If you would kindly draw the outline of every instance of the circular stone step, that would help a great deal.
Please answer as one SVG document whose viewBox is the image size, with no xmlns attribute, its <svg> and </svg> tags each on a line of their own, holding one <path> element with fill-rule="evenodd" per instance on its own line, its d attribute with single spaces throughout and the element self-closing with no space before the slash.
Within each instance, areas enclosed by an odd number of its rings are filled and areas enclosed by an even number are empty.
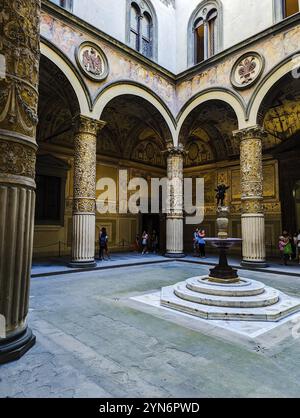
<svg viewBox="0 0 300 418">
<path fill-rule="evenodd" d="M 208 281 L 208 276 L 203 276 L 201 277 L 195 277 L 187 280 L 186 283 L 187 288 L 192 291 L 209 295 L 221 296 L 236 297 L 256 296 L 265 293 L 265 285 L 262 283 L 241 278 L 240 283 L 232 284 L 226 284 L 212 283 Z"/>
<path fill-rule="evenodd" d="M 264 293 L 259 295 L 253 296 L 241 296 L 237 297 L 231 296 L 214 295 L 210 295 L 203 293 L 195 292 L 187 288 L 186 283 L 180 283 L 174 287 L 174 292 L 176 296 L 184 300 L 195 303 L 204 305 L 221 307 L 242 308 L 257 308 L 269 306 L 276 304 L 279 300 L 279 291 L 268 287 L 265 287 Z"/>
</svg>

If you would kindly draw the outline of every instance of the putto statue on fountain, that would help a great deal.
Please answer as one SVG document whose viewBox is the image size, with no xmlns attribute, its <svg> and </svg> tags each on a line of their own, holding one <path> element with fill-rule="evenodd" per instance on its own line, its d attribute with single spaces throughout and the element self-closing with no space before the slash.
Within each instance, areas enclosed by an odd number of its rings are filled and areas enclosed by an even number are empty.
<svg viewBox="0 0 300 418">
<path fill-rule="evenodd" d="M 224 185 L 226 184 L 219 184 L 215 190 L 217 192 L 216 196 L 217 202 L 217 206 L 220 207 L 220 206 L 223 207 L 224 205 L 226 195 L 226 191 L 231 187 Z"/>
</svg>

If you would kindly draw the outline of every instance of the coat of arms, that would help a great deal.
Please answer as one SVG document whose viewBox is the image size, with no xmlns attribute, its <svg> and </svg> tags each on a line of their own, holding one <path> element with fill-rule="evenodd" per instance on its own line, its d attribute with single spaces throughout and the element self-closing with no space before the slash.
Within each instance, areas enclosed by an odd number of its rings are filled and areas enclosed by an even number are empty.
<svg viewBox="0 0 300 418">
<path fill-rule="evenodd" d="M 90 78 L 94 80 L 101 80 L 107 77 L 108 73 L 108 63 L 106 57 L 102 51 L 97 45 L 86 42 L 84 42 L 78 49 L 76 53 L 77 62 L 86 75 Z"/>
<path fill-rule="evenodd" d="M 258 80 L 262 73 L 264 68 L 264 58 L 259 54 L 255 52 L 251 52 L 244 55 L 238 59 L 233 67 L 231 75 L 231 81 L 234 87 L 241 89 L 244 89 L 249 87 Z"/>
</svg>

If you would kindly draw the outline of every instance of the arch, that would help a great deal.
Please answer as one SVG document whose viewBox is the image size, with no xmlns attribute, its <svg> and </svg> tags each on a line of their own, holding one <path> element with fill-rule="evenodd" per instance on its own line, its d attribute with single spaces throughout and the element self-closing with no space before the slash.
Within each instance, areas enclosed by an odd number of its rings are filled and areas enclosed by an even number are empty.
<svg viewBox="0 0 300 418">
<path fill-rule="evenodd" d="M 199 94 L 191 98 L 189 102 L 185 104 L 179 113 L 177 119 L 177 133 L 176 140 L 178 145 L 179 135 L 182 127 L 186 119 L 193 110 L 200 105 L 212 100 L 217 101 L 221 101 L 225 103 L 231 107 L 234 111 L 238 121 L 239 129 L 242 129 L 246 124 L 246 120 L 245 105 L 242 99 L 234 94 L 233 92 L 222 89 L 210 89 Z"/>
<path fill-rule="evenodd" d="M 223 49 L 223 8 L 222 4 L 220 0 L 204 0 L 196 7 L 191 15 L 188 23 L 187 34 L 187 50 L 188 54 L 187 59 L 188 67 L 195 65 L 195 49 L 194 28 L 195 24 L 200 18 L 204 21 L 208 15 L 213 11 L 211 10 L 216 10 L 218 15 L 216 23 L 216 47 L 215 54 L 219 52 Z M 204 11 L 205 8 L 206 10 L 204 15 L 200 16 L 201 11 Z"/>
<path fill-rule="evenodd" d="M 110 85 L 103 90 L 97 98 L 94 106 L 94 110 L 93 114 L 95 119 L 101 119 L 101 116 L 106 106 L 110 101 L 119 96 L 128 95 L 136 96 L 141 98 L 145 100 L 151 104 L 159 111 L 161 115 L 164 119 L 169 129 L 173 142 L 176 137 L 176 122 L 172 116 L 170 111 L 167 107 L 159 98 L 150 91 L 144 87 L 128 81 L 118 82 Z"/>
<path fill-rule="evenodd" d="M 265 76 L 256 89 L 249 103 L 247 108 L 247 112 L 248 126 L 252 126 L 258 123 L 259 116 L 259 112 L 264 99 L 271 89 L 279 80 L 290 72 L 295 71 L 299 68 L 300 64 L 300 50 L 299 52 L 290 56 L 280 63 Z M 297 76 L 299 79 L 299 75 L 297 72 Z"/>
<path fill-rule="evenodd" d="M 41 54 L 43 55 L 56 65 L 68 79 L 76 95 L 78 102 L 81 114 L 88 117 L 92 117 L 92 104 L 86 87 L 82 79 L 78 75 L 76 70 L 72 68 L 72 63 L 67 63 L 65 59 L 42 39 L 41 42 Z"/>
</svg>

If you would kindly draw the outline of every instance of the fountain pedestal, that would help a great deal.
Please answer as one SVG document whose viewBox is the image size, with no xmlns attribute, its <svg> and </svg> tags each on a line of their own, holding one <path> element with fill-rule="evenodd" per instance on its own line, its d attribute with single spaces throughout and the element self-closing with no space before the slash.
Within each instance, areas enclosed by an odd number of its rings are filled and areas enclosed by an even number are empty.
<svg viewBox="0 0 300 418">
<path fill-rule="evenodd" d="M 267 321 L 276 322 L 300 310 L 300 300 L 286 295 L 259 282 L 239 276 L 237 271 L 228 264 L 227 255 L 228 251 L 233 245 L 240 244 L 243 240 L 228 237 L 228 222 L 229 208 L 222 206 L 217 211 L 218 216 L 217 221 L 218 237 L 205 240 L 219 250 L 219 264 L 210 270 L 210 275 L 195 277 L 172 286 L 162 288 L 160 300 L 161 306 L 176 310 L 191 315 L 210 320 L 261 321 Z"/>
</svg>

